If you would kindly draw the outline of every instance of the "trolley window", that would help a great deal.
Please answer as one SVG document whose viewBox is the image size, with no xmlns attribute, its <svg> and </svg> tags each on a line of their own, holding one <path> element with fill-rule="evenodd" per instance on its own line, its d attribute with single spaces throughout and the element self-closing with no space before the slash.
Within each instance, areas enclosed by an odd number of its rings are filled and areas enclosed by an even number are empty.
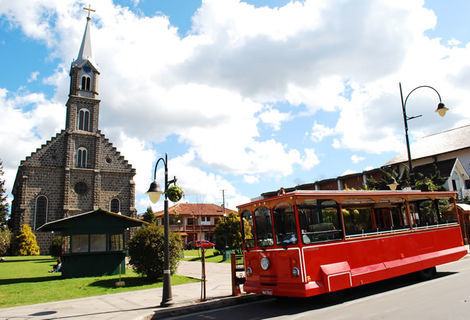
<svg viewBox="0 0 470 320">
<path fill-rule="evenodd" d="M 372 225 L 372 220 L 371 213 L 373 212 L 373 208 L 367 205 L 363 206 L 363 205 L 350 205 L 342 207 L 342 211 L 345 227 L 345 231 L 346 235 L 355 235 L 373 232 L 376 232 Z"/>
<path fill-rule="evenodd" d="M 425 227 L 438 224 L 440 219 L 438 217 L 438 212 L 435 201 L 429 199 L 425 199 L 427 200 L 422 200 L 410 202 L 410 208 L 411 214 L 413 218 L 415 227 Z"/>
<path fill-rule="evenodd" d="M 282 203 L 273 208 L 273 214 L 274 226 L 276 238 L 276 245 L 286 245 L 297 244 L 298 241 L 297 236 L 297 226 L 296 222 L 295 213 L 293 206 L 287 203 Z"/>
<path fill-rule="evenodd" d="M 448 198 L 450 199 L 441 199 L 437 200 L 438 202 L 438 206 L 440 215 L 439 215 L 441 223 L 454 223 L 458 221 L 457 217 L 456 208 L 455 209 L 453 198 Z"/>
<path fill-rule="evenodd" d="M 247 210 L 244 210 L 242 214 L 242 229 L 245 248 L 253 248 L 255 245 L 255 241 L 253 223 L 253 215 L 251 211 Z"/>
<path fill-rule="evenodd" d="M 256 235 L 257 245 L 261 247 L 272 246 L 274 245 L 272 226 L 271 214 L 270 209 L 264 207 L 260 207 L 255 210 L 255 229 Z"/>
<path fill-rule="evenodd" d="M 316 242 L 341 240 L 343 237 L 340 215 L 337 202 L 331 200 L 308 200 L 308 203 L 306 202 L 297 207 L 299 214 L 299 219 L 302 241 L 304 244 L 308 244 Z"/>
</svg>

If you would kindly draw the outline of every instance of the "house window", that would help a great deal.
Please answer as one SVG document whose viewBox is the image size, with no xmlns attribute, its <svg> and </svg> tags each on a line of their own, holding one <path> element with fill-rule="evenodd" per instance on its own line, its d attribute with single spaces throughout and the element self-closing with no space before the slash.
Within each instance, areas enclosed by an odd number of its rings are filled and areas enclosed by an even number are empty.
<svg viewBox="0 0 470 320">
<path fill-rule="evenodd" d="M 194 225 L 194 219 L 192 218 L 187 218 L 187 225 L 192 225 L 190 226 Z"/>
<path fill-rule="evenodd" d="M 106 251 L 106 234 L 91 234 L 90 237 L 90 252 L 99 252 Z"/>
<path fill-rule="evenodd" d="M 75 235 L 72 235 L 71 240 L 71 251 L 72 253 L 81 252 L 88 252 L 88 234 L 79 234 Z"/>
<path fill-rule="evenodd" d="M 78 128 L 79 130 L 90 131 L 89 127 L 90 117 L 90 113 L 88 109 L 83 108 L 79 110 L 78 124 Z"/>
<path fill-rule="evenodd" d="M 110 203 L 110 211 L 115 213 L 119 213 L 120 211 L 120 203 L 118 199 L 112 199 Z"/>
<path fill-rule="evenodd" d="M 34 229 L 38 228 L 47 222 L 48 201 L 46 197 L 44 196 L 40 196 L 36 198 L 35 215 L 35 222 Z"/>
<path fill-rule="evenodd" d="M 91 85 L 91 78 L 89 76 L 85 75 L 81 77 L 81 90 L 88 91 L 90 91 Z"/>
<path fill-rule="evenodd" d="M 122 234 L 114 234 L 110 235 L 110 240 L 109 251 L 119 251 L 123 250 L 123 239 Z"/>
<path fill-rule="evenodd" d="M 209 225 L 211 224 L 210 217 L 201 217 L 201 225 Z"/>
<path fill-rule="evenodd" d="M 87 166 L 87 149 L 81 147 L 77 150 L 76 157 L 76 167 L 81 168 L 86 168 Z"/>
</svg>

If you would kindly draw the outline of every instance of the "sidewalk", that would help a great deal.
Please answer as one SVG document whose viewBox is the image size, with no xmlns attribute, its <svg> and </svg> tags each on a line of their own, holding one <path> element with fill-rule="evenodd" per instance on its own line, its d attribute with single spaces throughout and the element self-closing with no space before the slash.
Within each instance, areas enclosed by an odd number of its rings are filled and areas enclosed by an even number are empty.
<svg viewBox="0 0 470 320">
<path fill-rule="evenodd" d="M 229 263 L 206 263 L 206 294 L 207 302 L 200 303 L 201 291 L 201 282 L 172 286 L 173 306 L 163 308 L 159 307 L 162 295 L 162 288 L 140 290 L 114 294 L 55 302 L 24 306 L 0 309 L 0 319 L 119 319 L 150 319 L 154 316 L 158 318 L 184 313 L 239 303 L 248 300 L 261 298 L 259 296 L 253 295 L 238 297 L 231 297 L 231 267 Z M 181 261 L 177 274 L 184 275 L 201 279 L 201 262 Z"/>
</svg>

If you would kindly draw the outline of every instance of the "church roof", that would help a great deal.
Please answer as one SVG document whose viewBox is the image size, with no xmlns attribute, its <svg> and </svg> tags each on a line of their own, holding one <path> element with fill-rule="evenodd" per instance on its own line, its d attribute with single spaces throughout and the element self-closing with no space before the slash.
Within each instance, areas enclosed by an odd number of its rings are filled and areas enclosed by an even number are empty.
<svg viewBox="0 0 470 320">
<path fill-rule="evenodd" d="M 439 133 L 427 136 L 420 139 L 411 145 L 410 149 L 413 160 L 419 159 L 464 149 L 470 148 L 470 142 L 468 138 L 470 135 L 470 124 L 462 127 L 456 128 Z M 384 166 L 400 163 L 407 161 L 408 157 L 406 153 L 403 153 L 396 156 L 385 164 Z"/>
<path fill-rule="evenodd" d="M 72 62 L 72 67 L 81 67 L 87 63 L 88 61 L 98 72 L 98 69 L 93 59 L 91 41 L 91 37 L 90 24 L 91 18 L 87 16 L 87 20 L 85 29 L 82 41 L 77 59 Z"/>
</svg>

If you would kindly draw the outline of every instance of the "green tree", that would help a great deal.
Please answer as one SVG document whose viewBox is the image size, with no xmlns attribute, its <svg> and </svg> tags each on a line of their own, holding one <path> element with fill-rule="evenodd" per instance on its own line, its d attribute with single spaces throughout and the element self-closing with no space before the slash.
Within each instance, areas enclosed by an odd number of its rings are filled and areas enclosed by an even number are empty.
<svg viewBox="0 0 470 320">
<path fill-rule="evenodd" d="M 163 227 L 152 225 L 147 225 L 136 232 L 129 242 L 129 249 L 130 263 L 133 267 L 135 271 L 147 277 L 149 280 L 154 281 L 162 277 L 164 268 L 164 232 Z M 182 244 L 181 237 L 175 233 L 169 232 L 169 258 L 170 270 L 172 274 L 176 271 L 182 255 Z"/>
<path fill-rule="evenodd" d="M 154 224 L 155 224 L 156 220 L 156 217 L 154 212 L 152 208 L 149 206 L 146 211 L 143 215 L 143 220 L 149 223 Z"/>
<path fill-rule="evenodd" d="M 8 213 L 8 205 L 6 191 L 5 186 L 5 182 L 3 178 L 4 171 L 3 170 L 3 163 L 1 159 L 0 160 L 0 226 L 5 225 L 6 225 Z"/>
<path fill-rule="evenodd" d="M 445 189 L 444 184 L 447 179 L 442 177 L 441 178 L 440 172 L 437 166 L 438 165 L 434 165 L 434 170 L 429 176 L 425 176 L 421 173 L 417 173 L 416 177 L 415 188 L 420 190 L 423 191 L 444 191 Z"/>
<path fill-rule="evenodd" d="M 8 228 L 0 226 L 0 256 L 5 256 L 8 251 L 8 250 L 10 247 L 12 235 L 11 231 Z"/>
<path fill-rule="evenodd" d="M 242 247 L 242 236 L 240 226 L 240 218 L 238 214 L 234 212 L 232 212 L 224 217 L 219 221 L 215 227 L 215 248 L 220 251 L 227 249 L 234 250 L 240 250 Z"/>
<path fill-rule="evenodd" d="M 397 188 L 399 190 L 409 186 L 409 178 L 408 171 L 405 171 L 401 177 L 394 169 L 380 169 L 381 174 L 381 178 L 377 181 L 374 177 L 370 177 L 366 179 L 366 186 L 367 190 L 390 190 L 388 185 L 394 183 L 395 180 L 398 185 Z"/>
<path fill-rule="evenodd" d="M 29 225 L 23 224 L 20 230 L 20 235 L 16 236 L 17 248 L 17 254 L 23 256 L 35 255 L 39 255 L 40 249 L 37 243 L 35 234 L 33 233 L 31 228 Z"/>
</svg>

